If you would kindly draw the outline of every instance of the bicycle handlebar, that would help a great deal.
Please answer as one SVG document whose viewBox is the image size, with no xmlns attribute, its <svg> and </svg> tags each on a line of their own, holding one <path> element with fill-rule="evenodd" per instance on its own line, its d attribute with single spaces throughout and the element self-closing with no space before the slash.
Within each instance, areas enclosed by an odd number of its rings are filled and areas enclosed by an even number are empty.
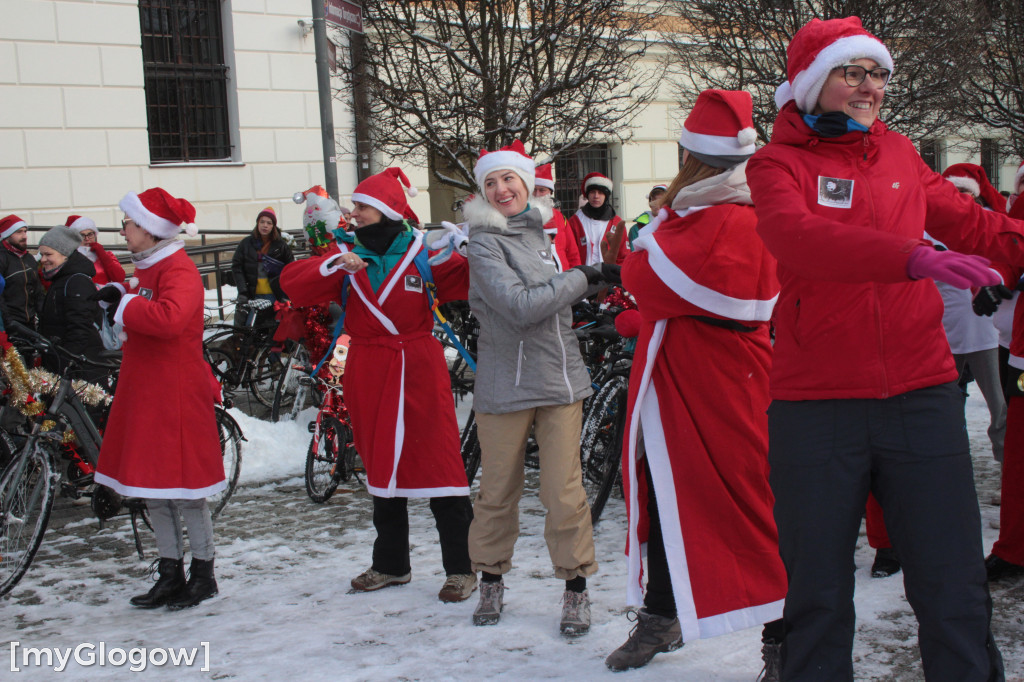
<svg viewBox="0 0 1024 682">
<path fill-rule="evenodd" d="M 51 339 L 15 321 L 11 321 L 6 324 L 9 333 L 13 333 L 14 337 L 25 339 L 32 342 L 35 348 L 48 349 L 84 365 L 105 369 L 117 369 L 121 366 L 119 362 L 99 360 L 75 353 Z"/>
</svg>

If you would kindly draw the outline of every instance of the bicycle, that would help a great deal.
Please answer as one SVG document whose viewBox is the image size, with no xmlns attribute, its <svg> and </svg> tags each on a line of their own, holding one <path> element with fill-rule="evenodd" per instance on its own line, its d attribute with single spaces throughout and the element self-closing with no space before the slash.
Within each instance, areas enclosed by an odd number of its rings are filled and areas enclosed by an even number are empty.
<svg viewBox="0 0 1024 682">
<path fill-rule="evenodd" d="M 350 480 L 353 476 L 358 480 L 363 472 L 354 444 L 354 437 L 347 410 L 345 406 L 340 383 L 326 381 L 322 379 L 305 376 L 299 382 L 310 385 L 319 384 L 322 390 L 323 399 L 315 419 L 308 425 L 312 435 L 308 449 L 305 468 L 305 483 L 307 494 L 313 502 L 323 503 L 330 499 L 341 482 Z"/>
<path fill-rule="evenodd" d="M 224 389 L 225 395 L 233 397 L 238 389 L 248 391 L 257 402 L 267 408 L 272 408 L 275 388 L 284 369 L 281 352 L 284 348 L 276 348 L 272 336 L 277 323 L 268 319 L 267 311 L 272 309 L 273 303 L 262 299 L 256 299 L 236 307 L 235 316 L 245 315 L 245 321 L 240 325 L 221 323 L 211 325 L 205 329 L 209 335 L 204 338 L 203 347 L 204 357 Z"/>
<path fill-rule="evenodd" d="M 124 498 L 108 488 L 96 485 L 93 481 L 102 440 L 101 432 L 88 408 L 103 409 L 108 398 L 95 399 L 100 387 L 70 379 L 68 375 L 80 363 L 113 370 L 113 364 L 99 362 L 71 353 L 31 330 L 12 322 L 13 333 L 33 344 L 59 352 L 68 361 L 64 372 L 49 387 L 53 396 L 44 393 L 26 397 L 22 424 L 31 423 L 30 431 L 18 435 L 22 443 L 0 475 L 0 597 L 13 589 L 28 569 L 42 541 L 58 489 L 61 495 L 73 499 L 90 498 L 92 511 L 102 523 L 125 508 L 130 512 L 136 550 L 141 559 L 144 555 L 139 530 L 139 519 L 151 530 L 143 499 Z M 236 422 L 222 407 L 217 406 L 216 415 L 228 484 L 223 492 L 211 498 L 211 512 L 214 517 L 223 509 L 238 482 L 241 463 L 240 443 L 244 438 Z M 3 431 L 0 443 L 10 447 L 15 440 Z M 12 384 L 30 376 L 6 378 Z M 66 468 L 59 463 L 67 459 Z"/>
</svg>

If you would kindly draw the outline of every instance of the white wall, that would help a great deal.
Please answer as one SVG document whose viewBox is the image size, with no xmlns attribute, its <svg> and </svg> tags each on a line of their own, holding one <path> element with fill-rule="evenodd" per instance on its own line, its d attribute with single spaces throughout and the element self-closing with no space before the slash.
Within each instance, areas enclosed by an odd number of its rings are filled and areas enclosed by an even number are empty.
<svg viewBox="0 0 1024 682">
<path fill-rule="evenodd" d="M 227 0 L 226 44 L 235 48 L 227 57 L 237 99 L 236 160 L 230 163 L 151 165 L 149 158 L 138 5 L 137 0 L 0 0 L 0 185 L 0 215 L 16 213 L 32 225 L 62 224 L 71 212 L 91 217 L 101 226 L 118 226 L 121 215 L 116 203 L 127 192 L 158 186 L 195 203 L 199 228 L 251 230 L 258 211 L 269 204 L 277 210 L 281 227 L 300 227 L 301 208 L 289 200 L 293 193 L 324 181 L 313 37 L 303 35 L 295 20 L 311 16 L 310 2 L 293 0 Z M 354 157 L 338 156 L 342 194 L 355 178 Z M 350 115 L 345 107 L 335 102 L 336 135 L 351 135 Z"/>
</svg>

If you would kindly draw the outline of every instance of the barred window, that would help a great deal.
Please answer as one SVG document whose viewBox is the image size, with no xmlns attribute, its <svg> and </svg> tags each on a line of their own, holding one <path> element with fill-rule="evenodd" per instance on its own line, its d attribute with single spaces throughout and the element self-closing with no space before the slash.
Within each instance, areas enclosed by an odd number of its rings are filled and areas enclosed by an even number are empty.
<svg viewBox="0 0 1024 682">
<path fill-rule="evenodd" d="M 998 188 L 999 184 L 999 174 L 1002 163 L 999 147 L 999 139 L 982 138 L 980 145 L 981 165 L 992 184 Z"/>
<path fill-rule="evenodd" d="M 231 152 L 227 87 L 228 68 L 224 56 L 221 0 L 140 0 L 139 4 L 151 163 L 183 162 L 211 160 L 230 160 Z"/>
<path fill-rule="evenodd" d="M 555 196 L 559 209 L 568 217 L 577 211 L 580 194 L 580 188 L 583 178 L 591 172 L 599 172 L 611 179 L 611 154 L 607 144 L 599 144 L 573 148 L 559 155 L 555 161 Z M 613 202 L 618 198 L 618 194 L 613 192 Z"/>
<path fill-rule="evenodd" d="M 920 141 L 920 155 L 928 167 L 934 171 L 941 173 L 945 166 L 943 155 L 943 148 L 942 141 L 938 139 L 933 138 Z"/>
</svg>

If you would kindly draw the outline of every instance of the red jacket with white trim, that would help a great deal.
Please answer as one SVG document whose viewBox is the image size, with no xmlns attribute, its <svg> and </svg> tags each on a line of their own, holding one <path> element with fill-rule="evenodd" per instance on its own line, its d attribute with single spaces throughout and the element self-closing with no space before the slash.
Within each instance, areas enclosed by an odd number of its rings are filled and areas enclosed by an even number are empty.
<svg viewBox="0 0 1024 682">
<path fill-rule="evenodd" d="M 776 336 L 771 381 L 772 399 L 883 398 L 957 379 L 957 373 L 941 324 L 943 304 L 932 280 L 911 281 L 905 271 L 911 249 L 928 242 L 921 237 L 925 231 L 957 251 L 1024 263 L 1024 229 L 1004 215 L 983 209 L 924 164 L 912 143 L 877 120 L 867 133 L 853 132 L 834 138 L 823 138 L 809 128 L 791 102 L 779 113 L 771 141 L 748 162 L 747 177 L 759 222 L 757 231 L 777 260 L 781 292 L 775 311 Z"/>
<path fill-rule="evenodd" d="M 600 259 L 590 258 L 589 255 L 593 249 L 583 224 L 583 220 L 588 220 L 582 213 L 581 209 L 568 219 L 568 225 L 571 232 L 573 242 L 578 251 L 580 264 L 589 265 L 602 262 L 621 264 L 629 252 L 625 222 L 617 214 L 604 226 L 599 246 Z M 619 241 L 617 248 L 612 245 L 615 240 Z M 614 254 L 609 252 L 614 249 Z"/>
</svg>

